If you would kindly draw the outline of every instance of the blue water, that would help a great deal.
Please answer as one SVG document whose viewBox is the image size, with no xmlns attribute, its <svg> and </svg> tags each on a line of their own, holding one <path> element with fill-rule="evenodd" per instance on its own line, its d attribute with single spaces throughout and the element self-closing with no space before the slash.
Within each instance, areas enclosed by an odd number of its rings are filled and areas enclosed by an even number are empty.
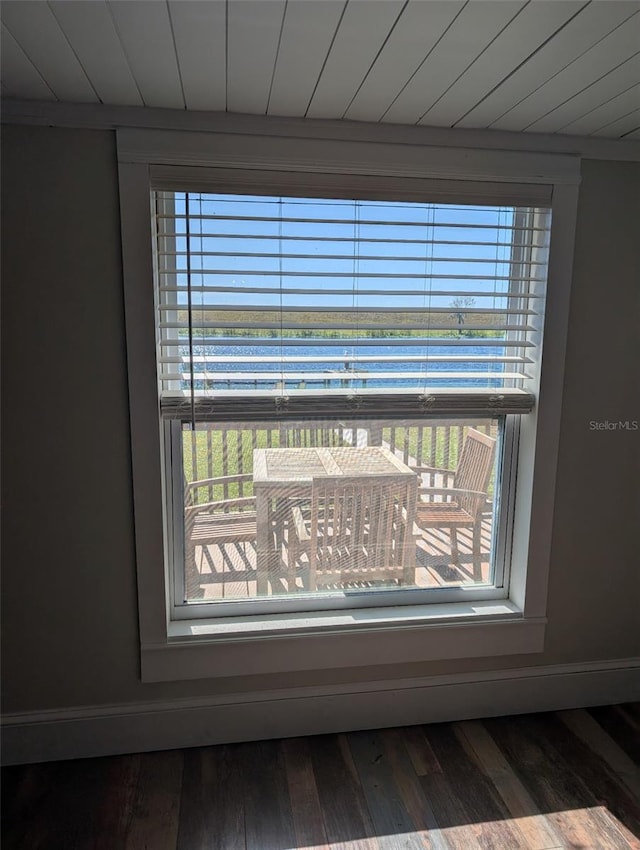
<svg viewBox="0 0 640 850">
<path fill-rule="evenodd" d="M 317 344 L 311 339 L 288 345 L 247 344 L 243 341 L 220 339 L 219 343 L 193 346 L 193 357 L 210 356 L 229 359 L 216 360 L 215 365 L 210 363 L 207 371 L 228 374 L 230 378 L 196 380 L 195 388 L 200 390 L 241 389 L 309 389 L 360 388 L 377 389 L 405 387 L 460 387 L 499 388 L 502 384 L 501 373 L 505 371 L 505 364 L 492 362 L 464 363 L 445 361 L 430 361 L 427 375 L 424 361 L 428 346 L 421 339 L 420 344 L 401 344 L 401 340 L 395 340 L 393 346 L 365 345 L 353 347 L 348 340 L 334 340 L 332 344 Z M 461 346 L 437 344 L 428 348 L 428 354 L 441 357 L 460 356 L 504 356 L 504 349 L 501 345 L 473 344 Z M 438 378 L 438 372 L 495 372 L 496 378 L 461 379 Z M 313 373 L 314 377 L 307 377 L 303 385 L 299 380 L 287 380 L 283 388 L 281 381 L 281 371 Z M 362 362 L 361 357 L 390 356 L 421 358 L 413 360 Z M 421 373 L 419 377 L 401 378 L 376 378 L 377 373 L 409 372 Z M 260 357 L 259 372 L 253 363 L 234 362 L 234 357 Z M 255 370 L 255 378 L 234 381 L 233 377 L 236 372 L 251 373 Z M 181 368 L 185 377 L 183 389 L 188 390 L 189 363 L 185 362 Z M 351 369 L 367 373 L 366 377 L 350 378 Z M 180 355 L 189 357 L 188 346 L 180 346 Z M 334 359 L 309 362 L 308 357 Z M 195 362 L 194 371 L 202 371 L 202 364 Z M 296 358 L 281 364 L 279 357 Z M 264 375 L 273 372 L 273 378 Z M 270 358 L 279 362 L 268 362 Z"/>
</svg>

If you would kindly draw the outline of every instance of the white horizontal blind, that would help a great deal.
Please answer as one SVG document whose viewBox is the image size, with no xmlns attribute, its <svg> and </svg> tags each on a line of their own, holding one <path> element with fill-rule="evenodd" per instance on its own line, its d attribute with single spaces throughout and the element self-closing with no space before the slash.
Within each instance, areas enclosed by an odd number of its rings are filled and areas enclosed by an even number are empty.
<svg viewBox="0 0 640 850">
<path fill-rule="evenodd" d="M 347 402 L 366 411 L 390 406 L 399 413 L 414 407 L 452 412 L 521 411 L 531 408 L 541 341 L 551 211 L 539 207 L 306 198 L 168 191 L 154 192 L 156 232 L 159 383 L 164 415 L 204 417 L 218 410 L 264 411 L 265 398 L 275 407 L 319 413 Z"/>
</svg>

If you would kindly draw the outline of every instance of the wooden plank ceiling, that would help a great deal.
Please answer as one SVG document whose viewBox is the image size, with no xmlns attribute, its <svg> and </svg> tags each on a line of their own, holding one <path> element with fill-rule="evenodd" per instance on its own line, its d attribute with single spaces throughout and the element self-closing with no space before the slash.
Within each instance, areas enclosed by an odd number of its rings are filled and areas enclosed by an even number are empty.
<svg viewBox="0 0 640 850">
<path fill-rule="evenodd" d="M 364 0 L 89 0 L 6 1 L 2 3 L 2 96 L 12 98 L 335 119 L 449 127 L 481 128 L 640 139 L 640 0 Z"/>
</svg>

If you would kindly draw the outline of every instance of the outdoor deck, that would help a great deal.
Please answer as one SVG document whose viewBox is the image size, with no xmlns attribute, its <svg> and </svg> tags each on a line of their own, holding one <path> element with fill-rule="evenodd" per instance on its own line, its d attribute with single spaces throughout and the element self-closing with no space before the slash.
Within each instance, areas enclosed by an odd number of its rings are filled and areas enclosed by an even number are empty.
<svg viewBox="0 0 640 850">
<path fill-rule="evenodd" d="M 209 600 L 255 598 L 257 594 L 256 559 L 256 546 L 252 541 L 229 544 L 200 546 L 196 549 L 196 572 L 190 575 L 187 591 L 188 598 L 194 600 Z M 450 587 L 474 583 L 471 553 L 471 531 L 461 530 L 459 534 L 460 565 L 456 568 L 450 564 L 450 545 L 448 532 L 435 530 L 424 532 L 417 542 L 415 586 L 422 588 Z M 483 581 L 489 581 L 489 554 L 491 542 L 491 521 L 488 517 L 482 525 L 482 571 Z M 269 587 L 270 594 L 288 594 L 283 568 L 282 575 L 275 574 Z M 381 587 L 379 582 L 361 582 L 361 587 Z M 356 588 L 356 584 L 349 582 L 337 586 L 336 589 Z M 302 591 L 302 577 L 297 579 L 297 585 Z M 282 558 L 287 558 L 285 546 Z"/>
<path fill-rule="evenodd" d="M 429 466 L 455 471 L 469 427 L 497 438 L 497 420 L 444 419 L 390 421 L 367 421 L 314 424 L 308 422 L 262 423 L 198 423 L 197 429 L 182 431 L 185 479 L 189 484 L 191 505 L 219 500 L 238 500 L 251 503 L 253 499 L 253 457 L 255 448 L 296 448 L 318 446 L 383 446 L 410 468 Z M 253 598 L 258 595 L 256 540 L 197 544 L 186 570 L 186 593 L 188 601 Z M 472 529 L 458 529 L 459 564 L 453 566 L 449 528 L 417 528 L 415 586 L 422 588 L 452 587 L 473 584 Z M 482 583 L 490 580 L 490 555 L 494 517 L 491 507 L 493 488 L 492 482 L 482 521 L 480 546 Z M 288 555 L 286 540 L 280 552 L 280 569 L 270 576 L 266 593 L 273 595 L 290 593 L 286 576 Z M 337 584 L 335 590 L 359 587 L 380 588 L 384 583 L 372 580 Z M 433 478 L 421 482 L 441 488 L 447 482 L 438 472 Z M 305 565 L 295 584 L 302 591 Z M 225 481 L 224 476 L 230 477 L 231 483 L 215 483 Z"/>
</svg>

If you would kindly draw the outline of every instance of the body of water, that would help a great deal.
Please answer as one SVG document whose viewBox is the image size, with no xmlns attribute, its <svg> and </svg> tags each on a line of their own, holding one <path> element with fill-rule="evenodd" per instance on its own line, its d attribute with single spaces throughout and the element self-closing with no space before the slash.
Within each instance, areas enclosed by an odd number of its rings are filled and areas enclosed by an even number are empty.
<svg viewBox="0 0 640 850">
<path fill-rule="evenodd" d="M 512 370 L 512 365 L 490 359 L 478 361 L 474 358 L 502 358 L 505 354 L 505 346 L 465 340 L 447 346 L 441 337 L 436 344 L 428 345 L 421 339 L 418 344 L 395 338 L 393 345 L 352 345 L 349 340 L 333 340 L 329 343 L 316 343 L 312 340 L 297 340 L 295 344 L 247 344 L 246 340 L 221 339 L 219 343 L 193 346 L 194 372 L 198 375 L 194 387 L 199 390 L 260 389 L 313 389 L 354 388 L 381 389 L 395 387 L 443 386 L 497 388 L 503 385 L 503 372 Z M 179 347 L 182 358 L 183 389 L 189 390 L 189 347 L 184 345 Z"/>
</svg>

